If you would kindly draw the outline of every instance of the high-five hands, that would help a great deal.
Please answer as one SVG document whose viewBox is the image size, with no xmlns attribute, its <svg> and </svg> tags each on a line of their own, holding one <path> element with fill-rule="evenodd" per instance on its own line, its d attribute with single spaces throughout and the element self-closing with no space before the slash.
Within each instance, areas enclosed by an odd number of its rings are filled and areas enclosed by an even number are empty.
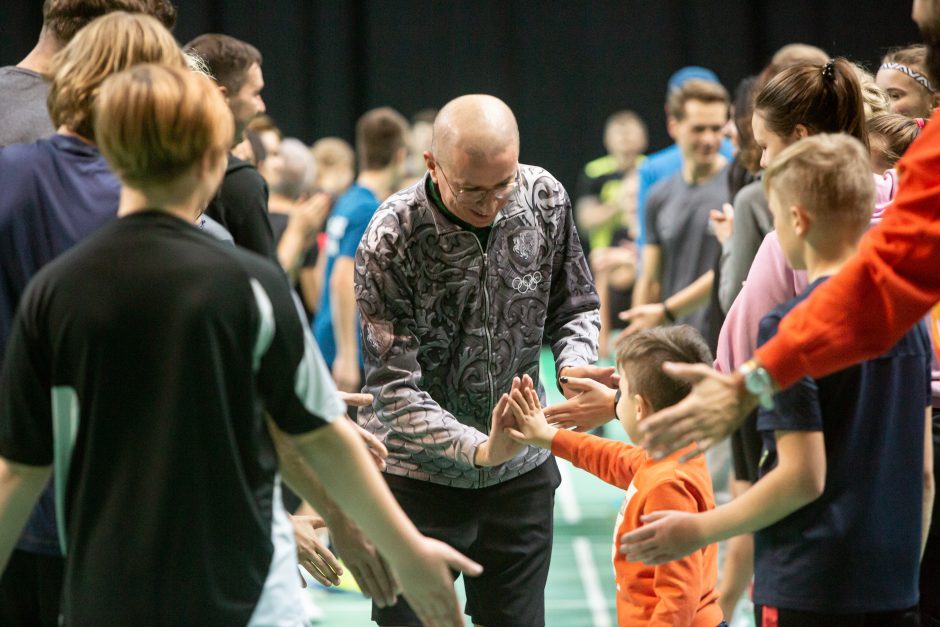
<svg viewBox="0 0 940 627">
<path fill-rule="evenodd" d="M 510 460 L 523 450 L 524 446 L 507 435 L 504 428 L 515 425 L 509 406 L 509 393 L 503 393 L 493 411 L 489 438 L 478 447 L 473 461 L 476 466 L 487 467 L 498 465 Z M 526 374 L 522 377 L 514 377 L 510 392 L 518 390 L 534 390 L 534 383 L 530 376 Z"/>
</svg>

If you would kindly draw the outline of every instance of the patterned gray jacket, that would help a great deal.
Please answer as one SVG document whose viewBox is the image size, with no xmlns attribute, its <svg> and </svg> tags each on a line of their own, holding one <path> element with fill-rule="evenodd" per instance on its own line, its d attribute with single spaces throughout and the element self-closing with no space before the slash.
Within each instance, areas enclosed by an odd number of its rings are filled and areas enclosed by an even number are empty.
<svg viewBox="0 0 940 627">
<path fill-rule="evenodd" d="M 557 368 L 596 361 L 599 320 L 597 294 L 574 226 L 570 200 L 562 185 L 542 168 L 520 165 L 520 183 L 516 194 L 495 219 L 485 252 L 476 236 L 450 221 L 426 194 L 427 177 L 390 197 L 375 213 L 358 248 L 355 263 L 355 290 L 362 332 L 366 392 L 374 394 L 374 405 L 359 409 L 359 422 L 383 441 L 389 451 L 387 473 L 463 488 L 481 488 L 499 483 L 528 472 L 546 460 L 550 453 L 530 446 L 505 465 L 481 469 L 472 464 L 476 448 L 488 438 L 492 410 L 500 395 L 510 389 L 513 376 L 528 374 L 538 383 L 539 359 L 543 335 L 550 340 Z M 539 383 L 538 393 L 544 404 L 546 394 Z"/>
</svg>

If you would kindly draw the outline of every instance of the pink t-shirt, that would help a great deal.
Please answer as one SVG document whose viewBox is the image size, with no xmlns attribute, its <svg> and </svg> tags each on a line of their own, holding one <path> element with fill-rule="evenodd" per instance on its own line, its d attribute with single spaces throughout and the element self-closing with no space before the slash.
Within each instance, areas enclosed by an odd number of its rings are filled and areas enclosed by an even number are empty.
<svg viewBox="0 0 940 627">
<path fill-rule="evenodd" d="M 730 373 L 750 358 L 756 349 L 758 328 L 761 319 L 774 308 L 801 293 L 807 286 L 806 272 L 793 270 L 788 263 L 782 250 L 775 232 L 770 232 L 764 239 L 755 257 L 741 291 L 732 304 L 720 332 L 714 368 L 722 372 Z M 898 178 L 895 169 L 889 169 L 882 176 L 874 175 L 876 187 L 876 201 L 871 221 L 872 226 L 880 222 L 884 212 L 893 200 L 897 191 Z"/>
</svg>

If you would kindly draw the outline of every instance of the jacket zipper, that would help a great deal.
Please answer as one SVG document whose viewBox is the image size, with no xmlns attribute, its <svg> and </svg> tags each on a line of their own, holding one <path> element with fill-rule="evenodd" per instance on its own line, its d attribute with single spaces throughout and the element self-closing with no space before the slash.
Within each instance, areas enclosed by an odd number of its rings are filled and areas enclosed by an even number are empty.
<svg viewBox="0 0 940 627">
<path fill-rule="evenodd" d="M 482 285 L 484 300 L 484 315 L 483 326 L 486 343 L 486 368 L 488 388 L 488 407 L 493 408 L 493 389 L 494 385 L 490 366 L 492 353 L 491 342 L 491 337 L 489 329 L 489 295 L 487 285 L 487 256 L 490 240 L 493 235 L 492 228 L 487 241 L 486 251 L 484 250 L 478 238 L 474 235 L 479 250 L 482 256 Z M 482 486 L 485 480 L 486 470 L 481 468 L 478 472 L 478 486 Z M 485 423 L 485 433 L 489 436 L 491 428 L 491 417 Z"/>
</svg>

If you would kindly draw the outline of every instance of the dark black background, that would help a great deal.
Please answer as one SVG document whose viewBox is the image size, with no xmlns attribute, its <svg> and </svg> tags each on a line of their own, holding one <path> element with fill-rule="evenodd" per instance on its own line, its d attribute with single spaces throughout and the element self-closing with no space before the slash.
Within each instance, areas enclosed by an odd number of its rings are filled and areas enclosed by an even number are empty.
<svg viewBox="0 0 940 627">
<path fill-rule="evenodd" d="M 502 97 L 516 112 L 521 129 L 523 162 L 544 165 L 572 188 L 582 163 L 603 153 L 601 138 L 605 116 L 622 108 L 634 108 L 648 121 L 652 150 L 668 145 L 662 108 L 667 77 L 682 65 L 699 64 L 713 68 L 731 91 L 746 74 L 757 72 L 780 45 L 796 41 L 811 43 L 874 67 L 886 48 L 920 40 L 910 16 L 911 0 L 650 0 L 646 1 L 400 0 L 175 0 L 180 14 L 175 34 L 182 44 L 202 32 L 223 32 L 255 44 L 264 55 L 265 99 L 269 111 L 286 133 L 310 141 L 329 134 L 351 139 L 355 118 L 369 108 L 389 104 L 408 116 L 424 107 L 437 107 L 461 93 L 486 92 Z M 41 0 L 0 0 L 0 64 L 16 64 L 34 44 L 41 25 Z"/>
</svg>

